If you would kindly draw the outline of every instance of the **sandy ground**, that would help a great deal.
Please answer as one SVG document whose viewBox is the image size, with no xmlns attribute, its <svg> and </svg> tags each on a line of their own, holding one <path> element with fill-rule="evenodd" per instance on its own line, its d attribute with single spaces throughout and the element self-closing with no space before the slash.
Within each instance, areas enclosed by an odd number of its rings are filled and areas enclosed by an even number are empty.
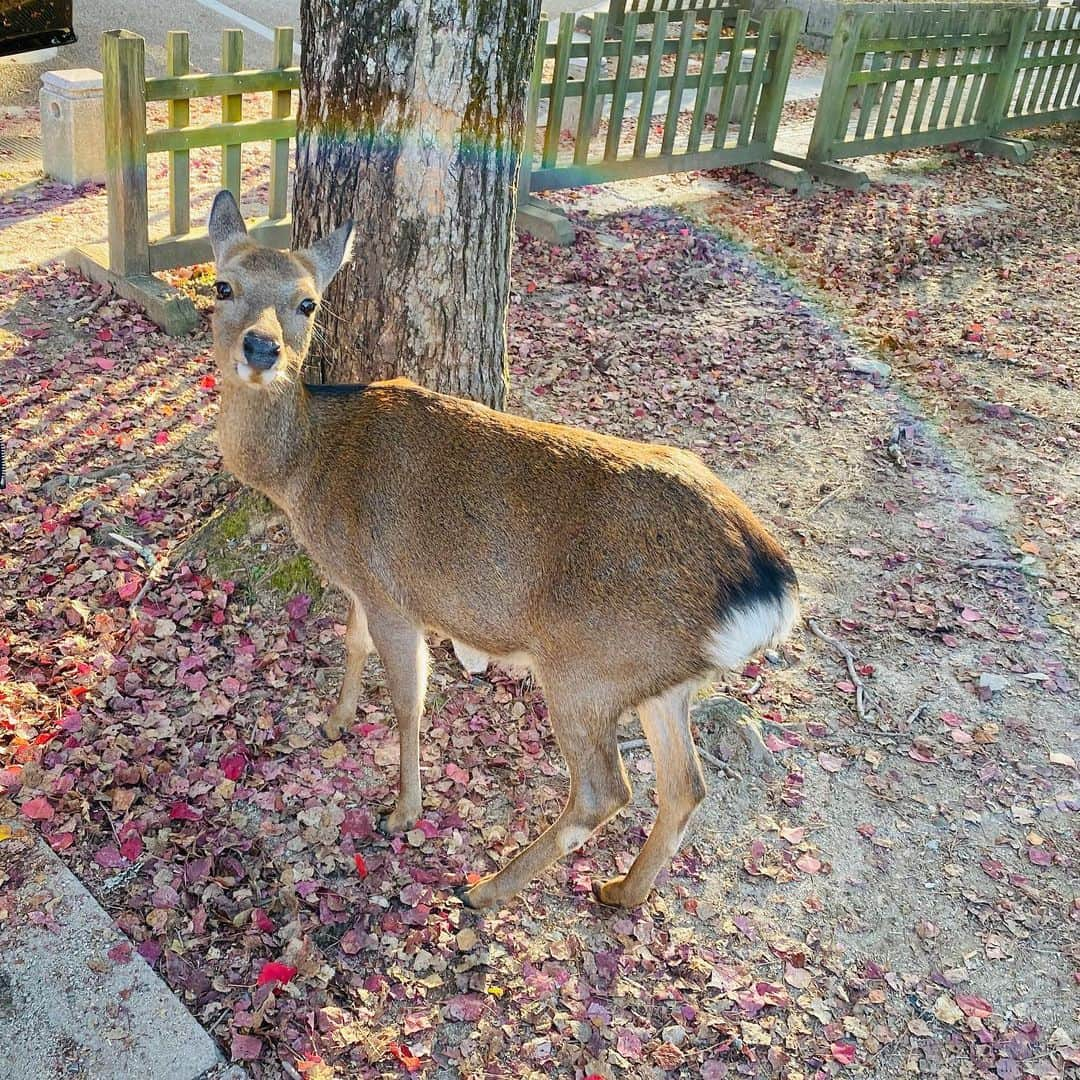
<svg viewBox="0 0 1080 1080">
<path fill-rule="evenodd" d="M 966 156 L 915 154 L 876 164 L 878 182 L 863 196 L 825 190 L 804 202 L 732 173 L 563 195 L 582 233 L 572 250 L 518 242 L 510 322 L 515 411 L 696 449 L 766 520 L 794 555 L 808 618 L 778 664 L 756 663 L 726 680 L 722 707 L 698 714 L 699 743 L 743 773 L 741 783 L 711 773 L 711 792 L 683 851 L 645 909 L 625 914 L 596 909 L 588 882 L 627 865 L 651 820 L 649 754 L 628 751 L 636 805 L 506 911 L 477 918 L 449 896 L 464 874 L 500 864 L 556 813 L 564 789 L 539 690 L 495 673 L 471 682 L 437 642 L 424 755 L 424 826 L 390 844 L 372 834 L 372 818 L 390 796 L 397 750 L 377 665 L 354 733 L 329 746 L 316 729 L 338 679 L 342 606 L 298 560 L 281 521 L 250 504 L 222 472 L 212 434 L 217 398 L 205 331 L 177 343 L 65 271 L 17 266 L 35 240 L 67 239 L 93 220 L 98 193 L 58 193 L 34 180 L 1 208 L 6 259 L 0 310 L 9 483 L 4 521 L 0 712 L 0 808 L 37 823 L 204 1024 L 256 1075 L 609 1076 L 1062 1076 L 1076 1060 L 1076 587 L 1075 327 L 1080 223 L 1075 133 L 1050 133 L 1024 170 Z M 746 710 L 763 725 L 779 767 L 769 776 L 748 768 L 730 718 Z M 200 270 L 176 276 L 206 309 L 209 277 Z M 285 982 L 262 979 L 271 961 L 293 972 Z"/>
</svg>

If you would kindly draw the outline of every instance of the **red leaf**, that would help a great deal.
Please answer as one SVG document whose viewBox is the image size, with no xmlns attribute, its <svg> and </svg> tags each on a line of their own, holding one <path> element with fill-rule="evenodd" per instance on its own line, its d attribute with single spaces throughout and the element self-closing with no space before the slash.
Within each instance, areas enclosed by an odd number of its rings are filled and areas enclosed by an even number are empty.
<svg viewBox="0 0 1080 1080">
<path fill-rule="evenodd" d="M 261 986 L 271 982 L 285 984 L 292 980 L 297 973 L 297 968 L 278 962 L 271 961 L 264 964 L 257 978 L 257 985 Z"/>
<path fill-rule="evenodd" d="M 852 1042 L 838 1041 L 831 1044 L 830 1049 L 835 1060 L 845 1065 L 849 1065 L 854 1063 L 856 1054 L 856 1047 Z"/>
<path fill-rule="evenodd" d="M 1042 867 L 1049 867 L 1052 863 L 1053 857 L 1050 851 L 1043 847 L 1030 846 L 1027 853 L 1030 862 L 1035 865 Z"/>
<path fill-rule="evenodd" d="M 119 851 L 122 856 L 129 861 L 134 862 L 142 852 L 144 848 L 141 838 L 137 835 L 131 835 L 120 844 Z"/>
<path fill-rule="evenodd" d="M 51 819 L 54 815 L 54 810 L 50 803 L 43 797 L 39 796 L 24 803 L 21 808 L 21 812 L 23 816 L 31 820 L 41 821 Z"/>
<path fill-rule="evenodd" d="M 153 440 L 155 444 L 161 445 L 169 441 L 169 433 L 165 431 L 158 431 L 155 435 Z"/>
<path fill-rule="evenodd" d="M 275 927 L 273 923 L 262 909 L 253 909 L 252 921 L 255 928 L 262 933 L 270 933 L 274 931 Z"/>
<path fill-rule="evenodd" d="M 358 874 L 361 879 L 365 879 L 368 874 L 368 869 L 365 861 L 362 855 L 358 854 L 354 854 L 354 863 Z"/>
<path fill-rule="evenodd" d="M 220 763 L 224 776 L 228 779 L 233 781 L 238 780 L 243 773 L 246 765 L 246 757 L 240 753 L 235 753 L 222 758 Z"/>
<path fill-rule="evenodd" d="M 200 821 L 202 814 L 188 804 L 184 802 L 178 802 L 171 805 L 169 812 L 170 819 L 176 820 Z"/>
<path fill-rule="evenodd" d="M 984 1018 L 990 1016 L 993 1011 L 992 1006 L 984 999 L 973 995 L 957 994 L 955 1000 L 958 1007 L 969 1017 Z"/>
<path fill-rule="evenodd" d="M 255 1061 L 260 1057 L 263 1047 L 262 1040 L 254 1036 L 237 1034 L 231 1040 L 230 1052 L 232 1061 Z"/>
<path fill-rule="evenodd" d="M 395 1059 L 410 1073 L 416 1072 L 422 1067 L 422 1063 L 420 1059 L 412 1054 L 407 1048 L 396 1043 L 391 1043 L 388 1048 L 391 1055 Z"/>
<path fill-rule="evenodd" d="M 70 832 L 59 832 L 48 835 L 47 839 L 51 847 L 56 851 L 64 850 L 71 846 L 74 838 L 74 834 Z"/>
<path fill-rule="evenodd" d="M 199 386 L 204 389 L 213 389 L 216 385 L 216 378 L 212 375 L 206 375 L 200 379 Z"/>
</svg>

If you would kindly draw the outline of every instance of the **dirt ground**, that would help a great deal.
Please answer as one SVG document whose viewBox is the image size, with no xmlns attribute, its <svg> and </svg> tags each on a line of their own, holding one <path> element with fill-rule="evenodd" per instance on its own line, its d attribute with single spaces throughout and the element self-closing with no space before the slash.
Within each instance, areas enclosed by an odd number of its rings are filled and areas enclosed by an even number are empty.
<svg viewBox="0 0 1080 1080">
<path fill-rule="evenodd" d="M 377 663 L 353 733 L 329 745 L 317 728 L 339 680 L 343 605 L 293 547 L 282 521 L 224 475 L 212 434 L 217 394 L 205 330 L 182 342 L 165 339 L 134 310 L 59 268 L 14 267 L 0 274 L 1 395 L 8 466 L 0 606 L 0 812 L 33 820 L 227 1051 L 257 1076 L 719 1077 L 1062 1077 L 1079 1063 L 1076 861 L 1078 367 L 1073 348 L 1080 303 L 1080 133 L 1044 137 L 1023 169 L 960 153 L 918 153 L 872 164 L 876 182 L 864 195 L 826 189 L 803 201 L 734 172 L 563 194 L 581 232 L 570 250 L 519 241 L 510 319 L 513 410 L 697 450 L 765 519 L 794 555 L 808 617 L 778 662 L 754 661 L 698 710 L 698 742 L 743 775 L 734 781 L 710 771 L 710 794 L 682 852 L 644 909 L 623 913 L 596 907 L 588 884 L 628 865 L 651 821 L 651 758 L 640 747 L 626 751 L 636 804 L 506 911 L 476 916 L 450 895 L 465 875 L 498 866 L 554 816 L 566 789 L 538 689 L 495 672 L 471 681 L 437 642 L 423 751 L 426 815 L 415 831 L 387 843 L 372 828 L 391 794 L 397 749 Z M 762 724 L 778 767 L 769 775 L 750 768 L 734 726 L 745 712 Z M 18 194 L 17 228 L 54 207 L 56 192 L 30 177 Z M 207 309 L 210 274 L 199 268 L 174 276 Z M 67 193 L 68 232 L 99 194 Z"/>
</svg>

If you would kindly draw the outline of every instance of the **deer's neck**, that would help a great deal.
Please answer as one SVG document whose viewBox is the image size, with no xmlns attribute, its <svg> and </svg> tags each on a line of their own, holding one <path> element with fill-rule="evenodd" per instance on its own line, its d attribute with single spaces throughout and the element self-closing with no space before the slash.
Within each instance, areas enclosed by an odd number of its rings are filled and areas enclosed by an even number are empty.
<svg viewBox="0 0 1080 1080">
<path fill-rule="evenodd" d="M 259 490 L 288 512 L 290 508 L 291 494 L 307 454 L 309 439 L 309 418 L 302 385 L 297 381 L 286 387 L 260 390 L 227 382 L 222 387 L 218 424 L 218 439 L 226 468 L 246 484 Z"/>
</svg>

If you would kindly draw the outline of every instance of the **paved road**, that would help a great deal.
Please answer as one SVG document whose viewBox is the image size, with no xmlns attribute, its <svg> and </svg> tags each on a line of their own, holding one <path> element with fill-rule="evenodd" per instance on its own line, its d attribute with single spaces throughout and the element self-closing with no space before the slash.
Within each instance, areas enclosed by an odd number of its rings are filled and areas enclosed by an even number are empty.
<svg viewBox="0 0 1080 1080">
<path fill-rule="evenodd" d="M 45 64 L 16 66 L 0 63 L 0 103 L 31 104 L 36 100 L 40 74 L 49 69 L 87 67 L 100 70 L 99 38 L 104 30 L 120 28 L 134 31 L 146 38 L 148 75 L 164 74 L 164 36 L 169 29 L 186 29 L 190 35 L 190 55 L 193 68 L 206 71 L 219 69 L 221 33 L 224 28 L 240 27 L 245 30 L 245 64 L 251 68 L 270 64 L 272 28 L 279 25 L 294 26 L 299 41 L 299 0 L 170 0 L 166 6 L 139 0 L 74 0 L 74 13 L 78 43 L 61 49 L 54 59 Z M 589 7 L 595 0 L 544 0 L 544 9 L 554 14 L 564 10 Z"/>
</svg>

